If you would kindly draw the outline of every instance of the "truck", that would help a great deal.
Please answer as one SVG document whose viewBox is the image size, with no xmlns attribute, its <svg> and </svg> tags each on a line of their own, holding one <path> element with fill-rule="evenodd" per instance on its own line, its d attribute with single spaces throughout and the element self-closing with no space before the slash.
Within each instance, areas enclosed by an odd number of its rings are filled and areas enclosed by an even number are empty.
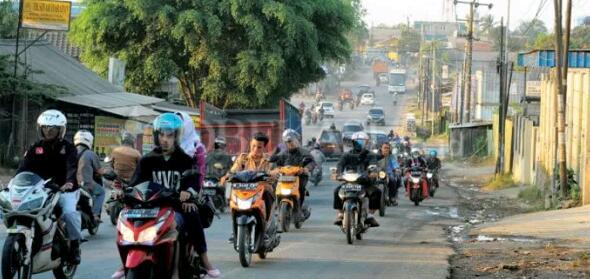
<svg viewBox="0 0 590 279">
<path fill-rule="evenodd" d="M 389 68 L 388 62 L 381 60 L 377 59 L 373 61 L 372 69 L 374 76 L 375 79 L 377 79 L 379 75 L 379 74 L 386 73 L 388 72 L 388 68 Z"/>
<path fill-rule="evenodd" d="M 406 69 L 400 68 L 394 68 L 389 72 L 388 87 L 388 91 L 390 94 L 397 93 L 405 93 L 406 91 Z"/>
<path fill-rule="evenodd" d="M 266 148 L 267 152 L 271 153 L 281 141 L 281 136 L 284 130 L 288 129 L 292 129 L 296 131 L 303 137 L 302 130 L 301 115 L 298 108 L 282 98 L 277 109 L 234 109 L 224 110 L 217 108 L 210 104 L 203 102 L 200 105 L 200 125 L 199 129 L 202 141 L 208 150 L 213 150 L 214 141 L 216 137 L 220 136 L 225 138 L 226 142 L 226 150 L 229 154 L 236 155 L 248 152 L 250 139 L 258 132 L 266 133 L 270 140 Z"/>
</svg>

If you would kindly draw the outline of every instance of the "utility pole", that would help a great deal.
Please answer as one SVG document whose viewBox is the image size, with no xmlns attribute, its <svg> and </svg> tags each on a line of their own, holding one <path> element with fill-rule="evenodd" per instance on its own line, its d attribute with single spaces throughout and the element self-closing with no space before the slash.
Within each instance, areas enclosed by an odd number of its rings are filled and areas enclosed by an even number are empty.
<svg viewBox="0 0 590 279">
<path fill-rule="evenodd" d="M 498 69 L 500 77 L 499 105 L 499 113 L 498 120 L 499 130 L 498 154 L 496 164 L 496 175 L 501 175 L 504 171 L 504 161 L 505 139 L 505 122 L 504 111 L 505 77 L 505 54 L 504 50 L 505 44 L 503 33 L 504 29 L 503 17 L 501 21 L 500 52 L 499 53 Z"/>
<path fill-rule="evenodd" d="M 472 63 L 474 32 L 474 23 L 475 9 L 482 5 L 486 5 L 490 10 L 493 6 L 493 4 L 484 4 L 479 2 L 475 0 L 471 1 L 461 1 L 455 0 L 454 3 L 455 5 L 459 3 L 469 5 L 469 17 L 468 21 L 467 48 L 467 54 L 465 72 L 465 96 L 466 94 L 465 103 L 465 121 L 470 123 L 471 119 L 471 77 Z"/>
<path fill-rule="evenodd" d="M 435 99 L 435 95 L 437 91 L 436 76 L 436 52 L 435 43 L 433 40 L 432 45 L 432 67 L 431 96 L 431 110 L 432 114 L 431 125 L 431 136 L 434 135 L 434 123 L 436 118 Z"/>
</svg>

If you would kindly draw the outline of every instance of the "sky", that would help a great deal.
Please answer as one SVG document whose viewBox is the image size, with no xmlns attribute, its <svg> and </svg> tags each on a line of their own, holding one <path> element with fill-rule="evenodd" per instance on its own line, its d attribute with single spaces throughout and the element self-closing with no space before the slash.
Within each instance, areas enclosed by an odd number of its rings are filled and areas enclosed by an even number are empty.
<svg viewBox="0 0 590 279">
<path fill-rule="evenodd" d="M 434 21 L 445 21 L 443 7 L 445 2 L 450 4 L 450 20 L 455 21 L 455 9 L 453 4 L 453 0 L 361 0 L 362 4 L 366 11 L 365 20 L 368 26 L 382 24 L 391 25 L 402 23 L 406 23 L 409 17 L 410 23 L 421 20 Z M 545 22 L 547 27 L 552 29 L 554 24 L 554 17 L 553 0 L 511 0 L 510 25 L 511 30 L 517 27 L 520 22 L 533 19 L 541 3 L 545 3 L 537 18 Z M 491 13 L 498 22 L 502 16 L 506 23 L 508 0 L 477 0 L 482 3 L 493 3 L 493 8 L 489 9 L 485 6 L 480 6 L 478 10 L 480 17 Z M 590 0 L 573 0 L 572 17 L 572 26 L 574 26 L 577 18 L 584 16 L 590 16 Z M 456 15 L 461 18 L 465 18 L 468 11 L 468 5 L 457 4 Z M 566 1 L 564 0 L 564 11 Z"/>
</svg>

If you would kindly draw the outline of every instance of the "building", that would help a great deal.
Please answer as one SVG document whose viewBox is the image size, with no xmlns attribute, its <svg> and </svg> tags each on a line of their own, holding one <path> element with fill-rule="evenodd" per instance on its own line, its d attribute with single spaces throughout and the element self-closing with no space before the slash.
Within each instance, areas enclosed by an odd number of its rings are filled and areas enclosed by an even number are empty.
<svg viewBox="0 0 590 279">
<path fill-rule="evenodd" d="M 450 38 L 457 37 L 458 34 L 463 34 L 467 32 L 466 26 L 462 23 L 453 22 L 431 21 L 414 21 L 414 29 L 418 30 L 423 35 L 423 39 L 427 41 L 449 41 Z"/>
</svg>

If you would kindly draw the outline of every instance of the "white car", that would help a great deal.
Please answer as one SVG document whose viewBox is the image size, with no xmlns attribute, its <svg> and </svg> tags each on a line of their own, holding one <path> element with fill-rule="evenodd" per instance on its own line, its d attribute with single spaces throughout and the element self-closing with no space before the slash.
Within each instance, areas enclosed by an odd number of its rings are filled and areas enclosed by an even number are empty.
<svg viewBox="0 0 590 279">
<path fill-rule="evenodd" d="M 363 105 L 374 105 L 375 103 L 375 99 L 374 94 L 370 93 L 364 93 L 361 98 L 361 99 L 360 103 Z"/>
<path fill-rule="evenodd" d="M 333 103 L 329 102 L 320 102 L 318 106 L 317 107 L 316 112 L 319 112 L 319 109 L 320 107 L 324 109 L 324 117 L 329 118 L 334 118 L 334 115 L 335 111 Z"/>
</svg>

